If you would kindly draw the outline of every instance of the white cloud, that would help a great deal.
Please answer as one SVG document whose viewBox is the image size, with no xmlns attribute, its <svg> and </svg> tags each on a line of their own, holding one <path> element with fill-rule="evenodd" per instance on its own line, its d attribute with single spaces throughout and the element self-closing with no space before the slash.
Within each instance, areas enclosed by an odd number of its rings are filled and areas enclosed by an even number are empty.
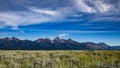
<svg viewBox="0 0 120 68">
<path fill-rule="evenodd" d="M 26 33 L 22 30 L 19 32 L 24 33 Z"/>
<path fill-rule="evenodd" d="M 51 10 L 51 12 L 50 13 L 48 10 L 44 12 L 46 13 L 44 14 L 48 14 L 46 15 L 42 14 L 44 13 L 37 13 L 29 11 L 27 12 L 0 12 L 0 25 L 1 23 L 0 27 L 10 26 L 14 29 L 18 29 L 18 26 L 23 26 L 35 24 L 39 24 L 42 23 L 55 21 L 59 19 L 59 20 L 63 17 L 61 17 L 58 15 L 53 15 Z"/>
<path fill-rule="evenodd" d="M 63 33 L 58 35 L 59 38 L 62 38 L 69 35 L 67 33 Z"/>
<path fill-rule="evenodd" d="M 107 3 L 102 0 L 75 0 L 74 3 L 75 1 L 75 6 L 78 7 L 79 10 L 83 12 L 90 13 L 100 13 L 98 12 L 104 13 L 110 11 L 112 7 L 111 5 Z M 89 4 L 85 2 L 85 1 L 89 2 Z M 89 5 L 94 5 L 92 6 Z"/>
<path fill-rule="evenodd" d="M 23 1 L 16 0 L 18 1 L 12 1 L 14 5 L 18 6 L 18 4 L 29 11 L 23 11 L 25 10 L 18 11 L 14 11 L 14 10 L 10 12 L 9 10 L 5 12 L 0 11 L 0 28 L 2 28 L 6 26 L 10 26 L 14 29 L 18 29 L 18 26 L 24 26 L 28 25 L 39 24 L 47 22 L 58 21 L 75 21 L 73 22 L 78 21 L 82 21 L 88 19 L 89 17 L 84 18 L 84 13 L 95 14 L 92 16 L 90 16 L 95 18 L 94 19 L 92 18 L 93 22 L 95 20 L 105 20 L 105 21 L 111 18 L 109 17 L 108 18 L 107 15 L 108 13 L 108 16 L 111 14 L 115 14 L 115 12 L 113 13 L 111 12 L 114 11 L 119 12 L 119 7 L 117 10 L 113 5 L 103 1 L 106 1 L 104 0 L 75 0 L 69 1 L 73 3 L 70 4 L 66 6 L 68 7 L 64 6 L 67 4 L 63 5 L 64 4 L 59 5 L 59 7 L 54 2 L 53 7 L 54 5 L 55 4 L 56 9 L 54 10 L 50 10 L 55 8 L 52 8 L 52 6 L 47 6 L 46 4 L 45 8 L 41 6 L 37 6 L 37 5 L 33 7 L 32 3 L 33 4 L 35 4 L 35 2 L 37 2 L 37 0 L 34 2 L 31 0 L 30 1 L 26 1 L 22 0 Z M 112 18 L 112 20 L 115 20 L 120 21 L 120 19 L 116 18 L 117 19 Z M 99 16 L 103 15 L 104 19 Z M 67 19 L 69 18 L 67 17 L 71 17 L 70 16 L 74 18 Z M 84 12 L 83 14 L 81 13 L 81 14 L 78 12 Z M 41 2 L 39 2 L 37 3 L 41 4 Z M 47 3 L 46 1 L 43 3 Z M 14 3 L 18 2 L 17 3 L 17 4 Z M 30 5 L 27 5 L 28 3 Z M 8 8 L 3 8 L 6 9 Z M 66 0 L 65 2 L 67 2 Z M 50 3 L 52 3 L 51 1 Z M 26 2 L 27 4 L 25 4 Z M 22 3 L 19 3 L 20 2 Z M 28 6 L 25 6 L 26 5 Z M 31 7 L 28 7 L 29 6 Z M 77 15 L 78 14 L 80 15 Z M 75 16 L 76 15 L 78 16 Z M 91 21 L 91 18 L 90 19 Z"/>
<path fill-rule="evenodd" d="M 28 9 L 32 10 L 31 11 L 43 14 L 52 15 L 50 16 L 55 16 L 60 14 L 59 11 L 57 11 L 53 10 L 55 11 L 51 10 L 40 9 L 33 7 Z"/>
<path fill-rule="evenodd" d="M 90 13 L 95 13 L 96 11 L 91 7 L 87 5 L 84 1 L 85 0 L 75 0 L 75 5 L 80 11 Z"/>
<path fill-rule="evenodd" d="M 120 20 L 120 18 L 118 17 L 97 17 L 93 19 L 92 18 L 91 23 L 93 22 L 94 23 L 98 21 L 102 21 L 106 21 L 110 23 L 119 22 Z M 114 21 L 115 22 L 110 22 L 110 21 Z M 104 22 L 100 22 L 102 23 Z"/>
<path fill-rule="evenodd" d="M 99 0 L 96 1 L 92 2 L 95 6 L 95 7 L 98 11 L 102 13 L 110 11 L 111 7 L 112 6 Z"/>
</svg>

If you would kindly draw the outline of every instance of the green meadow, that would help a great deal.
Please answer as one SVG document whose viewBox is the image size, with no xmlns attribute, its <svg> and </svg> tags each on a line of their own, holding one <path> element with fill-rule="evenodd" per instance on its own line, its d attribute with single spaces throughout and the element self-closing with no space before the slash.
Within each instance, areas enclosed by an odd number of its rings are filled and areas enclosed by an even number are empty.
<svg viewBox="0 0 120 68">
<path fill-rule="evenodd" d="M 6 50 L 4 51 L 0 51 L 0 68 L 120 68 L 120 51 L 118 50 L 119 51 L 109 50 L 79 50 L 81 51 L 73 50 L 68 50 L 66 51 L 62 50 L 64 51 L 60 50 L 62 51 L 57 50 L 49 51 L 30 51 L 24 50 L 26 51 L 20 50 L 12 50 L 8 51 Z"/>
</svg>

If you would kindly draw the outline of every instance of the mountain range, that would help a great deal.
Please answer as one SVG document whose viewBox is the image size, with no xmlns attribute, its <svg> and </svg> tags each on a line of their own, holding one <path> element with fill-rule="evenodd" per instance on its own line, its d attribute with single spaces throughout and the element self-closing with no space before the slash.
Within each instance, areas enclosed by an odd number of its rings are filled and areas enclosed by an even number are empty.
<svg viewBox="0 0 120 68">
<path fill-rule="evenodd" d="M 15 37 L 10 38 L 8 37 L 4 38 L 0 38 L 0 50 L 120 50 L 120 46 L 110 46 L 104 43 L 100 42 L 101 43 L 86 42 L 78 42 L 71 39 L 72 38 L 66 39 L 62 39 L 58 37 L 54 38 L 56 39 L 44 38 L 40 38 L 34 41 L 29 40 L 25 39 L 27 40 L 21 40 Z"/>
</svg>

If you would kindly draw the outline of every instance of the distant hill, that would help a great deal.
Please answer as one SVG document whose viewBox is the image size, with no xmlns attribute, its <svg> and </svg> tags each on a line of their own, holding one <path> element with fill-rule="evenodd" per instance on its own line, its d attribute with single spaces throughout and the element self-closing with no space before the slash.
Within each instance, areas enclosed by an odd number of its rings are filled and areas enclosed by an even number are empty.
<svg viewBox="0 0 120 68">
<path fill-rule="evenodd" d="M 73 40 L 71 39 L 66 39 L 68 40 L 64 39 L 59 39 L 61 38 L 57 37 L 56 38 L 52 40 L 49 38 L 40 38 L 34 41 L 28 40 L 21 40 L 15 37 L 10 38 L 6 37 L 8 38 L 0 38 L 0 50 L 120 50 L 120 46 L 110 46 L 104 43 L 100 43 L 86 42 L 80 42 L 82 43 Z"/>
</svg>

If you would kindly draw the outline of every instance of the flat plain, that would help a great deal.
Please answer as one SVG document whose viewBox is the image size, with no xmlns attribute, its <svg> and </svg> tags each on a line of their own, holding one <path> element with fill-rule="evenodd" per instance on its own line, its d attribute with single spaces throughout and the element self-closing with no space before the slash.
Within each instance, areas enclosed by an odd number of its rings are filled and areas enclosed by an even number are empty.
<svg viewBox="0 0 120 68">
<path fill-rule="evenodd" d="M 118 50 L 66 50 L 68 51 L 62 50 L 57 50 L 45 51 L 39 50 L 41 51 L 37 50 L 39 51 L 32 50 L 28 51 L 30 50 L 1 50 L 0 53 L 0 68 L 120 68 L 120 51 Z"/>
</svg>

